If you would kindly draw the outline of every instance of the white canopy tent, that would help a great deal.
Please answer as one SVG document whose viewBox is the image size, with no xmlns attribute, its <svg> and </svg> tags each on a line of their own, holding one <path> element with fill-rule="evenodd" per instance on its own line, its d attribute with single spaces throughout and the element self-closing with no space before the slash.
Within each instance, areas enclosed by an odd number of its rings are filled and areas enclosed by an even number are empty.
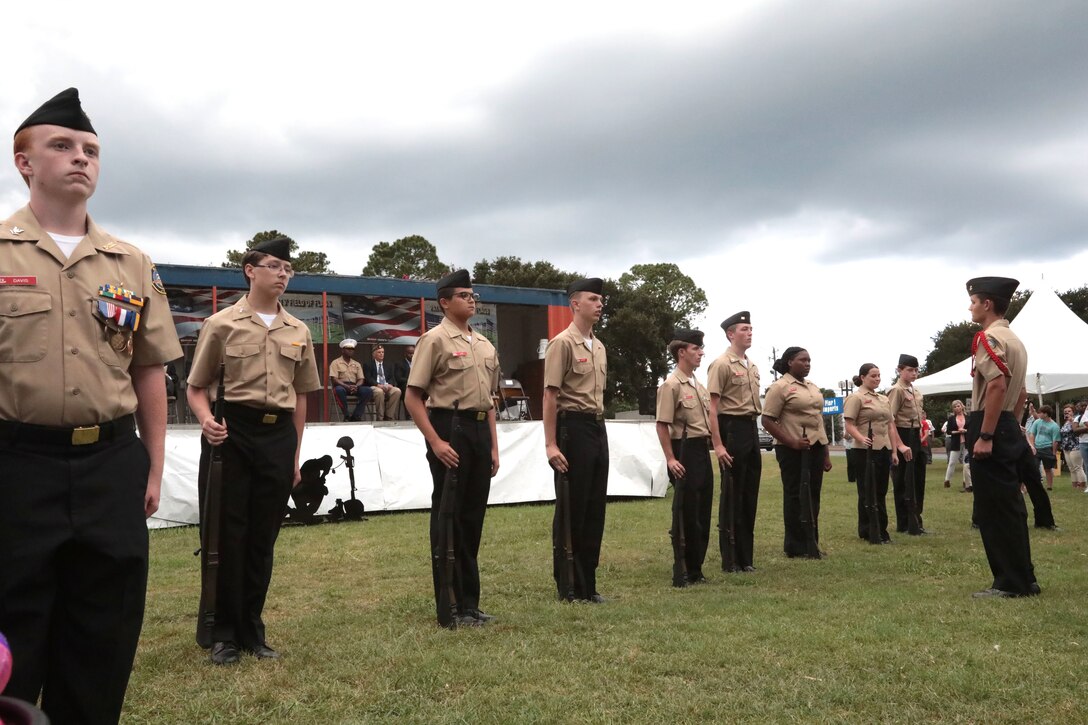
<svg viewBox="0 0 1088 725">
<path fill-rule="evenodd" d="M 1039 396 L 1088 387 L 1088 325 L 1067 306 L 1053 290 L 1044 287 L 1034 291 L 1023 308 L 1010 325 L 1023 342 L 1028 352 L 1027 390 L 1029 394 Z M 917 380 L 913 385 L 925 395 L 934 395 L 969 392 L 972 386 L 971 361 L 970 356 L 958 364 Z"/>
</svg>

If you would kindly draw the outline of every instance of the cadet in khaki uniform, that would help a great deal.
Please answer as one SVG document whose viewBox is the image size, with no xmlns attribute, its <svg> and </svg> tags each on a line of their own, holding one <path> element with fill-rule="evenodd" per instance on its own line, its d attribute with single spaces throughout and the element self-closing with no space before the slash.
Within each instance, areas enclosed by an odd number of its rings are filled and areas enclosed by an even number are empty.
<svg viewBox="0 0 1088 725">
<path fill-rule="evenodd" d="M 919 524 L 921 526 L 925 487 L 926 458 L 921 446 L 920 421 L 924 419 L 922 393 L 913 388 L 913 382 L 918 376 L 918 359 L 912 355 L 901 354 L 897 369 L 899 378 L 888 394 L 889 401 L 899 441 L 897 448 L 899 462 L 893 470 L 893 497 L 896 515 L 897 532 L 908 532 L 908 510 L 906 500 L 906 466 L 914 466 L 914 491 Z M 920 533 L 926 533 L 923 526 Z"/>
<path fill-rule="evenodd" d="M 897 462 L 898 436 L 895 427 L 891 425 L 892 419 L 890 404 L 887 396 L 876 392 L 881 382 L 880 370 L 875 364 L 867 363 L 862 365 L 853 380 L 858 389 L 845 400 L 844 413 L 846 434 L 855 440 L 855 447 L 847 452 L 847 456 L 852 457 L 857 472 L 858 506 L 858 536 L 862 539 L 869 539 L 869 519 L 866 496 L 867 474 L 865 467 L 867 448 L 871 446 L 874 469 L 874 481 L 881 542 L 890 543 L 886 497 L 891 466 Z M 872 425 L 872 439 L 867 435 Z"/>
<path fill-rule="evenodd" d="M 567 292 L 574 319 L 571 324 L 548 343 L 545 358 L 543 413 L 546 453 L 550 464 L 557 472 L 566 472 L 569 480 L 571 541 L 575 573 L 573 587 L 576 598 L 596 603 L 605 601 L 597 590 L 596 572 L 599 562 L 605 520 L 609 459 L 607 433 L 604 421 L 604 389 L 607 373 L 607 355 L 604 345 L 592 333 L 603 308 L 603 279 L 586 278 L 570 283 Z M 558 499 L 553 524 L 553 573 L 558 589 L 564 553 L 561 509 Z M 563 428 L 568 433 L 565 451 L 559 448 Z M 568 593 L 559 590 L 560 599 Z"/>
<path fill-rule="evenodd" d="M 361 421 L 363 412 L 367 403 L 373 398 L 373 392 L 371 388 L 364 385 L 364 374 L 361 364 L 352 358 L 358 342 L 351 338 L 346 338 L 339 343 L 342 352 L 340 357 L 330 363 L 329 375 L 336 399 L 347 420 L 352 421 Z M 354 410 L 349 414 L 347 407 L 347 395 L 357 395 L 357 402 Z"/>
<path fill-rule="evenodd" d="M 998 277 L 979 277 L 967 282 L 972 320 L 983 327 L 972 343 L 973 365 L 972 405 L 967 424 L 967 444 L 971 453 L 970 465 L 974 491 L 974 512 L 993 577 L 992 587 L 976 593 L 974 597 L 1016 597 L 1040 594 L 1031 558 L 1026 509 L 1020 489 L 1018 463 L 1028 446 L 1018 422 L 1026 400 L 1027 350 L 1004 318 L 1010 300 L 1019 284 L 1017 280 Z"/>
<path fill-rule="evenodd" d="M 0 223 L 0 470 L 0 628 L 12 647 L 14 666 L 5 694 L 34 703 L 41 694 L 43 709 L 54 722 L 116 722 L 120 715 L 142 623 L 148 562 L 146 518 L 158 509 L 166 423 L 166 392 L 163 364 L 182 356 L 165 293 L 153 263 L 139 249 L 108 234 L 93 222 L 86 210 L 99 176 L 99 141 L 73 87 L 59 94 L 33 113 L 15 133 L 15 165 L 29 187 L 30 204 Z"/>
<path fill-rule="evenodd" d="M 713 491 L 713 474 L 708 453 L 712 432 L 717 434 L 717 423 L 711 411 L 711 395 L 694 375 L 704 355 L 702 331 L 697 330 L 676 329 L 669 344 L 669 351 L 677 366 L 657 391 L 656 428 L 671 481 L 683 480 L 684 488 L 683 507 L 680 513 L 685 529 L 685 559 L 688 584 L 706 582 L 702 568 L 709 542 Z"/>
<path fill-rule="evenodd" d="M 764 428 L 776 439 L 775 453 L 780 466 L 783 487 L 784 551 L 789 558 L 808 556 L 805 528 L 802 523 L 801 477 L 802 451 L 811 450 L 809 461 L 810 487 L 812 502 L 812 522 L 817 543 L 819 539 L 818 521 L 823 473 L 832 470 L 822 415 L 823 396 L 818 386 L 807 380 L 812 362 L 807 351 L 798 347 L 789 347 L 774 364 L 774 369 L 783 376 L 770 386 L 765 397 L 763 419 Z M 822 552 L 812 558 L 821 558 Z"/>
<path fill-rule="evenodd" d="M 454 580 L 459 609 L 454 616 L 454 626 L 473 627 L 493 621 L 494 617 L 480 610 L 480 580 L 477 560 L 491 479 L 500 467 L 493 394 L 498 388 L 499 364 L 496 349 L 486 337 L 471 328 L 469 321 L 475 313 L 478 296 L 471 290 L 471 280 L 466 270 L 457 270 L 437 282 L 437 298 L 445 316 L 441 323 L 420 336 L 408 381 L 406 408 L 425 439 L 433 484 L 430 530 L 430 548 L 433 554 L 439 543 L 440 505 L 446 470 L 456 467 L 458 472 L 457 498 L 454 504 L 454 535 L 456 546 L 456 566 Z M 431 556 L 436 605 L 439 599 L 439 575 L 436 558 Z M 450 441 L 451 424 L 455 416 L 459 418 L 458 435 Z"/>
<path fill-rule="evenodd" d="M 240 649 L 264 660 L 280 657 L 267 643 L 262 613 L 272 573 L 274 547 L 292 487 L 300 480 L 299 454 L 306 416 L 306 393 L 321 388 L 309 329 L 278 303 L 293 273 L 289 260 L 289 240 L 282 237 L 257 244 L 243 258 L 243 270 L 251 288 L 245 297 L 207 319 L 201 329 L 189 377 L 188 401 L 203 430 L 199 485 L 203 489 L 212 446 L 222 445 L 223 485 L 216 617 L 212 632 L 211 660 L 218 665 L 238 662 Z M 220 364 L 226 362 L 224 421 L 216 424 L 209 405 L 209 392 L 218 386 Z"/>
<path fill-rule="evenodd" d="M 731 476 L 733 492 L 734 530 L 733 558 L 737 571 L 754 572 L 754 532 L 762 467 L 762 460 L 758 437 L 757 418 L 761 413 L 759 369 L 745 354 L 752 344 L 751 317 L 749 311 L 741 311 L 723 321 L 721 325 L 730 343 L 729 348 L 709 366 L 707 385 L 716 414 L 720 436 L 712 441 L 717 458 L 728 465 L 727 457 L 731 459 Z M 719 523 L 719 541 L 724 571 L 729 540 L 725 526 Z M 724 522 L 727 508 L 723 490 L 722 499 L 719 503 L 719 522 Z"/>
</svg>

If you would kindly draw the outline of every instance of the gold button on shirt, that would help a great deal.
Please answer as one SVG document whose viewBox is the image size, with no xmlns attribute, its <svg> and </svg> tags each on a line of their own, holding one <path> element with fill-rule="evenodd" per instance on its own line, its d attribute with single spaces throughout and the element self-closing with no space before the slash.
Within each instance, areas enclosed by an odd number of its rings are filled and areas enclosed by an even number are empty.
<svg viewBox="0 0 1088 725">
<path fill-rule="evenodd" d="M 1021 390 L 1025 388 L 1028 358 L 1026 350 L 1022 342 L 1011 329 L 1007 320 L 999 319 L 992 323 L 985 331 L 989 346 L 1006 367 L 1010 374 L 1002 406 L 1003 411 L 1014 412 Z M 974 356 L 974 374 L 972 386 L 972 410 L 985 410 L 985 401 L 983 395 L 986 383 L 1005 374 L 980 342 Z"/>
<path fill-rule="evenodd" d="M 212 389 L 213 396 L 218 384 L 220 362 L 226 361 L 225 396 L 227 401 L 263 410 L 295 410 L 298 393 L 306 393 L 321 388 L 310 333 L 306 325 L 280 307 L 271 325 L 267 325 L 248 304 L 248 296 L 243 296 L 236 304 L 209 317 L 201 328 L 188 381 L 190 385 Z"/>
<path fill-rule="evenodd" d="M 895 426 L 902 428 L 919 428 L 921 424 L 921 413 L 923 406 L 923 395 L 911 386 L 907 386 L 901 379 L 889 391 L 888 395 Z"/>
<path fill-rule="evenodd" d="M 764 406 L 764 415 L 776 419 L 792 437 L 798 438 L 802 437 L 802 427 L 811 444 L 827 444 L 828 440 L 824 427 L 822 414 L 824 401 L 823 394 L 815 384 L 807 380 L 802 382 L 787 373 L 770 386 L 765 397 Z"/>
<path fill-rule="evenodd" d="M 50 235 L 43 231 L 29 207 L 25 207 L 0 225 L 0 419 L 41 425 L 71 427 L 101 423 L 135 412 L 138 401 L 130 378 L 130 366 L 160 365 L 182 356 L 168 301 L 150 258 L 134 246 L 121 241 L 101 229 L 88 217 L 88 231 L 67 259 Z M 116 307 L 141 314 L 137 329 L 119 335 L 95 315 L 101 285 L 115 285 L 144 300 L 141 306 L 121 300 L 108 300 Z"/>
<path fill-rule="evenodd" d="M 711 394 L 720 396 L 716 413 L 726 415 L 759 415 L 762 411 L 760 399 L 760 374 L 757 366 L 753 363 L 743 364 L 746 358 L 738 357 L 728 350 L 712 362 L 709 368 L 707 388 Z"/>
<path fill-rule="evenodd" d="M 710 436 L 709 418 L 710 412 L 710 396 L 708 390 L 694 377 L 689 378 L 680 371 L 676 369 L 657 390 L 656 422 L 670 424 L 670 439 L 677 440 L 682 438 L 685 422 L 687 426 L 687 434 L 689 438 Z"/>
<path fill-rule="evenodd" d="M 868 435 L 868 425 L 872 423 L 873 450 L 891 449 L 890 430 L 890 424 L 892 417 L 889 399 L 886 395 L 865 390 L 859 390 L 847 397 L 844 406 L 844 418 L 853 420 L 855 425 L 863 435 Z"/>
<path fill-rule="evenodd" d="M 454 324 L 444 317 L 442 322 L 419 338 L 407 385 L 418 388 L 428 393 L 430 406 L 436 408 L 452 408 L 456 400 L 461 410 L 487 411 L 493 407 L 492 393 L 498 389 L 499 371 L 497 351 L 490 341 L 478 332 L 473 331 L 470 342 Z"/>
<path fill-rule="evenodd" d="M 346 361 L 341 357 L 333 361 L 330 365 L 330 378 L 335 378 L 345 383 L 361 385 L 364 379 L 364 377 L 361 365 L 357 360 Z"/>
<path fill-rule="evenodd" d="M 587 340 L 572 322 L 568 328 L 549 341 L 545 356 L 544 386 L 558 389 L 557 410 L 562 411 L 604 414 L 603 395 L 607 372 L 607 356 L 605 347 L 597 337 L 592 338 L 592 347 L 588 345 Z"/>
</svg>

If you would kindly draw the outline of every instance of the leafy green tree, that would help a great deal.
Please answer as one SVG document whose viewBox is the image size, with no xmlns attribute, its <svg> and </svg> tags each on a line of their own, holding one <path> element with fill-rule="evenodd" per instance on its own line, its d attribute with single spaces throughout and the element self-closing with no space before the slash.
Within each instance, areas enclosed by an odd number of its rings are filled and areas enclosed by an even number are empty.
<svg viewBox="0 0 1088 725">
<path fill-rule="evenodd" d="M 545 261 L 526 262 L 516 256 L 501 256 L 491 260 L 479 260 L 472 269 L 473 283 L 533 288 L 565 290 L 571 282 L 582 277 L 579 273 L 562 271 L 549 262 Z"/>
<path fill-rule="evenodd" d="M 363 276 L 377 276 L 421 280 L 437 280 L 452 270 L 451 265 L 441 262 L 435 246 L 422 236 L 413 235 L 396 240 L 392 243 L 380 242 L 374 246 L 362 272 Z"/>
<path fill-rule="evenodd" d="M 295 272 L 321 274 L 332 274 L 326 254 L 322 252 L 306 251 L 298 251 L 299 246 L 295 240 L 275 230 L 258 232 L 254 237 L 247 241 L 245 249 L 241 250 L 228 250 L 226 261 L 222 263 L 222 267 L 233 268 L 241 268 L 244 254 L 256 244 L 283 236 L 289 240 L 292 259 L 292 266 Z"/>
</svg>

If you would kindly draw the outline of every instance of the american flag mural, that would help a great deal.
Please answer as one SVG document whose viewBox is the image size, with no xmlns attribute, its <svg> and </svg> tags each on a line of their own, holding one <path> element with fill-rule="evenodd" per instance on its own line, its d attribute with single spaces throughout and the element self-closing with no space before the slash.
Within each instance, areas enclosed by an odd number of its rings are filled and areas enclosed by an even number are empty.
<svg viewBox="0 0 1088 725">
<path fill-rule="evenodd" d="M 195 341 L 204 320 L 213 313 L 213 296 L 211 288 L 178 288 L 168 287 L 166 291 L 178 338 L 183 341 Z M 218 310 L 233 305 L 245 292 L 240 290 L 218 290 Z"/>
<path fill-rule="evenodd" d="M 497 329 L 497 311 L 494 305 L 477 303 L 476 314 L 468 321 L 471 327 L 485 336 L 493 345 L 498 346 Z M 426 306 L 426 322 L 428 331 L 441 323 L 444 315 L 437 301 L 427 301 Z"/>
<path fill-rule="evenodd" d="M 418 342 L 421 324 L 419 298 L 411 298 L 372 296 L 353 297 L 344 296 L 342 299 L 344 328 L 346 336 L 361 341 L 379 341 L 402 345 L 413 345 Z"/>
</svg>

